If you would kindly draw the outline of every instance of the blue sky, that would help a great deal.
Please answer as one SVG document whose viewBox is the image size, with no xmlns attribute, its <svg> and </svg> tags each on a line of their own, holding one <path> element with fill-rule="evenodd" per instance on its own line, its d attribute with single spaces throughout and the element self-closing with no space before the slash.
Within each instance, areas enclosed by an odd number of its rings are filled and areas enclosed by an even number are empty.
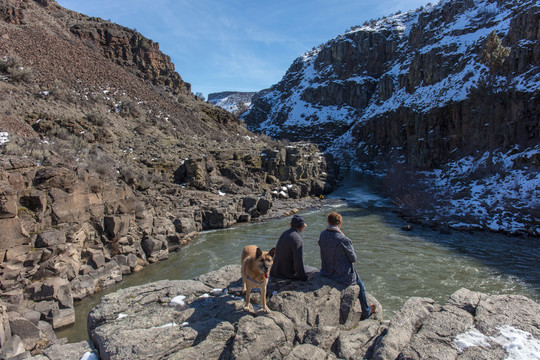
<svg viewBox="0 0 540 360">
<path fill-rule="evenodd" d="M 161 51 L 170 56 L 177 72 L 191 85 L 194 93 L 201 92 L 205 97 L 210 93 L 224 91 L 258 91 L 279 82 L 295 58 L 344 32 L 353 26 L 363 24 L 365 20 L 375 19 L 401 11 L 413 10 L 428 3 L 429 0 L 277 0 L 271 1 L 243 0 L 56 0 L 61 6 L 90 16 L 99 17 L 139 31 L 142 35 L 159 43 Z"/>
</svg>

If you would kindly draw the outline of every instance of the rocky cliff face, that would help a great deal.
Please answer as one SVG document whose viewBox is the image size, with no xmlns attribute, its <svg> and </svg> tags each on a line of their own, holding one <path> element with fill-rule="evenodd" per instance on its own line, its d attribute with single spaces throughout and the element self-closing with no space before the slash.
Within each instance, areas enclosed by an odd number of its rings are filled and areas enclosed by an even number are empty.
<svg viewBox="0 0 540 360">
<path fill-rule="evenodd" d="M 169 57 L 159 51 L 158 45 L 135 31 L 99 19 L 87 17 L 62 8 L 53 1 L 0 0 L 0 229 L 0 301 L 8 313 L 8 321 L 20 321 L 36 335 L 30 340 L 10 343 L 14 350 L 39 352 L 54 336 L 53 330 L 74 323 L 73 301 L 83 298 L 121 280 L 123 276 L 139 270 L 150 263 L 165 259 L 202 230 L 228 227 L 240 222 L 257 221 L 265 217 L 282 216 L 293 209 L 319 204 L 319 195 L 330 192 L 334 182 L 332 161 L 311 144 L 289 144 L 250 133 L 238 118 L 226 111 L 197 99 L 175 71 Z M 0 333 L 0 347 L 4 347 L 9 328 Z"/>
<path fill-rule="evenodd" d="M 153 84 L 169 88 L 173 94 L 190 93 L 190 84 L 183 81 L 179 74 L 175 72 L 175 68 L 169 56 L 159 52 L 159 45 L 153 41 L 146 38 L 134 30 L 127 28 L 95 18 L 90 18 L 82 16 L 70 26 L 70 31 L 91 46 L 96 46 L 105 57 L 128 69 L 132 69 L 141 78 L 152 81 Z"/>
<path fill-rule="evenodd" d="M 274 86 L 271 93 L 259 100 L 244 118 L 250 128 L 275 136 L 297 139 L 307 137 L 318 142 L 345 161 L 374 164 L 378 154 L 387 159 L 401 158 L 411 166 L 429 169 L 465 155 L 488 149 L 488 127 L 484 126 L 489 120 L 496 133 L 493 148 L 508 149 L 517 144 L 524 147 L 536 145 L 538 141 L 538 83 L 539 52 L 538 21 L 538 5 L 531 1 L 470 1 L 445 2 L 415 11 L 399 14 L 355 28 L 297 59 L 279 84 Z M 487 35 L 494 29 L 511 51 L 500 74 L 496 94 L 491 99 L 478 99 L 473 92 L 479 80 L 488 70 L 481 62 L 479 57 Z M 481 101 L 500 105 L 501 111 L 491 120 L 479 113 Z"/>
<path fill-rule="evenodd" d="M 436 203 L 439 194 L 444 193 L 447 200 L 462 190 L 462 186 L 452 194 L 452 183 L 466 183 L 479 175 L 476 169 L 485 169 L 484 176 L 490 179 L 497 173 L 504 174 L 498 179 L 518 176 L 524 180 L 518 187 L 529 188 L 537 178 L 540 131 L 539 102 L 540 56 L 539 7 L 536 1 L 461 0 L 445 1 L 414 11 L 398 14 L 357 27 L 296 59 L 280 83 L 276 84 L 268 95 L 258 100 L 243 118 L 249 128 L 278 138 L 307 139 L 316 142 L 336 157 L 341 164 L 364 170 L 387 173 L 402 189 L 407 181 L 403 171 L 414 170 L 433 171 L 421 186 L 397 195 L 406 198 L 408 211 L 417 206 L 411 198 L 442 179 L 452 179 L 443 186 L 431 189 L 431 193 L 418 195 Z M 467 207 L 476 209 L 465 214 L 458 209 L 444 210 L 452 205 L 448 202 L 430 213 L 429 218 L 448 223 L 472 224 L 476 227 L 504 230 L 514 226 L 503 225 L 520 220 L 502 219 L 496 203 L 480 207 L 470 195 Z M 498 34 L 509 53 L 498 72 L 490 70 L 482 59 L 487 37 L 492 32 Z M 513 203 L 528 202 L 534 204 L 539 192 L 522 197 L 521 192 L 506 191 L 499 196 Z M 474 158 L 474 171 L 449 171 Z M 530 233 L 539 233 L 526 214 L 526 224 L 521 230 Z M 480 191 L 485 199 L 498 186 L 493 186 Z M 485 224 L 497 217 L 493 227 Z M 502 181 L 498 187 L 509 189 Z M 470 186 L 465 192 L 475 193 Z M 481 220 L 479 214 L 489 214 Z"/>
</svg>

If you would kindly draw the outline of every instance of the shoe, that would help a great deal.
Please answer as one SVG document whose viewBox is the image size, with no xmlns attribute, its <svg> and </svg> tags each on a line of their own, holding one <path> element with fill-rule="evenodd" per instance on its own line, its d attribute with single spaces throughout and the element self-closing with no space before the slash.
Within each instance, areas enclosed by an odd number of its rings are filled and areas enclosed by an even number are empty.
<svg viewBox="0 0 540 360">
<path fill-rule="evenodd" d="M 361 320 L 365 320 L 369 318 L 373 313 L 374 315 L 374 313 L 376 309 L 376 305 L 375 304 L 371 304 L 373 305 L 370 305 L 370 311 L 369 315 L 365 317 L 361 317 L 360 321 Z"/>
</svg>

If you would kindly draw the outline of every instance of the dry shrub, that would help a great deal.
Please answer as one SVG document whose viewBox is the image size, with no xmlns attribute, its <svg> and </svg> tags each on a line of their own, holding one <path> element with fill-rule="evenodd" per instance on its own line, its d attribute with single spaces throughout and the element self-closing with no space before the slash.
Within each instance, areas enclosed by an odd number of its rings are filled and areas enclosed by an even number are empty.
<svg viewBox="0 0 540 360">
<path fill-rule="evenodd" d="M 423 185 L 419 178 L 419 174 L 415 171 L 402 164 L 396 164 L 388 171 L 383 180 L 383 190 L 392 197 L 394 204 L 400 209 L 409 213 L 426 213 L 434 210 L 435 199 L 435 195 Z"/>
<path fill-rule="evenodd" d="M 0 60 L 0 72 L 8 75 L 10 80 L 14 82 L 28 82 L 32 81 L 33 77 L 33 70 L 29 67 L 25 67 L 22 63 L 21 59 L 16 55 L 8 55 L 1 59 Z"/>
<path fill-rule="evenodd" d="M 86 115 L 87 118 L 90 123 L 96 126 L 102 127 L 108 123 L 107 115 L 106 112 L 101 109 L 94 108 L 96 109 L 93 109 L 88 113 Z"/>
<path fill-rule="evenodd" d="M 98 147 L 95 147 L 90 150 L 88 154 L 88 158 L 86 163 L 86 167 L 89 172 L 97 173 L 100 177 L 105 178 L 114 178 L 117 176 L 116 169 L 116 160 L 102 149 Z"/>
<path fill-rule="evenodd" d="M 57 80 L 56 79 L 51 86 L 49 91 L 49 95 L 50 99 L 63 102 L 70 103 L 75 103 L 75 94 L 67 88 L 65 84 Z"/>
<path fill-rule="evenodd" d="M 137 171 L 133 166 L 129 165 L 124 165 L 119 168 L 120 177 L 125 183 L 131 186 L 136 185 L 138 181 L 138 179 L 142 177 L 137 173 Z"/>
<path fill-rule="evenodd" d="M 55 126 L 49 133 L 48 135 L 52 137 L 54 137 L 58 139 L 67 141 L 69 139 L 72 134 L 66 128 L 58 126 Z"/>
<path fill-rule="evenodd" d="M 38 161 L 42 161 L 46 157 L 49 152 L 47 148 L 49 146 L 40 140 L 36 138 L 26 138 L 18 136 L 14 134 L 10 134 L 9 142 L 3 144 L 0 148 L 0 153 L 4 155 L 22 156 L 26 156 L 30 158 Z"/>
</svg>

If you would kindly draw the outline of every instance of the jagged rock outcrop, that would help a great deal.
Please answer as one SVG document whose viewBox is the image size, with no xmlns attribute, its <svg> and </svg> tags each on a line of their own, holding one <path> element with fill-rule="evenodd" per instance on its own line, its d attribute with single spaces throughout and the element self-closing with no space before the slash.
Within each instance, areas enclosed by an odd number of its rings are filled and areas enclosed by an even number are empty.
<svg viewBox="0 0 540 360">
<path fill-rule="evenodd" d="M 39 312 L 42 320 L 48 320 L 55 329 L 75 323 L 73 300 L 79 300 L 122 280 L 123 276 L 142 269 L 143 265 L 167 259 L 170 252 L 177 251 L 200 230 L 226 228 L 240 222 L 247 222 L 270 215 L 274 201 L 282 199 L 298 199 L 305 196 L 326 194 L 332 190 L 333 183 L 324 157 L 315 146 L 298 144 L 278 150 L 266 149 L 261 153 L 253 152 L 239 156 L 237 152 L 215 152 L 210 156 L 184 162 L 177 171 L 177 181 L 186 185 L 171 184 L 163 194 L 156 190 L 148 190 L 148 196 L 141 194 L 122 182 L 106 182 L 87 172 L 63 167 L 31 164 L 27 167 L 15 168 L 11 162 L 3 162 L 0 176 L 5 185 L 0 196 L 0 226 L 6 230 L 0 233 L 1 266 L 0 297 L 16 305 L 27 306 Z M 190 190 L 191 185 L 199 190 Z"/>
<path fill-rule="evenodd" d="M 105 22 L 101 19 L 82 17 L 80 20 L 71 26 L 70 31 L 77 36 L 100 49 L 104 56 L 129 69 L 132 67 L 136 68 L 138 75 L 144 79 L 150 79 L 154 84 L 170 88 L 173 94 L 179 94 L 179 93 L 190 94 L 191 85 L 183 81 L 179 74 L 175 72 L 175 68 L 169 56 L 162 53 L 159 49 L 159 44 L 151 40 L 146 38 L 136 31 L 113 23 Z"/>
<path fill-rule="evenodd" d="M 88 326 L 90 335 L 102 359 L 143 359 L 151 355 L 156 359 L 230 359 L 248 359 L 259 358 L 294 359 L 298 358 L 331 359 L 422 359 L 434 357 L 448 359 L 469 359 L 482 354 L 482 358 L 505 359 L 513 349 L 512 342 L 538 341 L 540 337 L 539 316 L 540 305 L 525 297 L 512 295 L 488 295 L 463 289 L 455 292 L 443 306 L 427 298 L 410 298 L 390 321 L 382 321 L 382 309 L 376 300 L 368 295 L 368 300 L 378 305 L 378 311 L 365 321 L 359 321 L 358 286 L 345 287 L 318 275 L 312 280 L 304 282 L 284 281 L 274 282 L 271 286 L 272 294 L 268 304 L 272 311 L 268 314 L 244 312 L 241 294 L 240 266 L 231 265 L 193 280 L 163 281 L 122 290 L 104 297 L 101 303 L 90 312 Z M 518 338 L 503 340 L 505 331 L 513 332 Z M 260 299 L 254 298 L 253 303 L 259 303 Z"/>
<path fill-rule="evenodd" d="M 175 178 L 178 183 L 187 183 L 200 190 L 211 190 L 229 193 L 249 193 L 262 188 L 268 190 L 269 196 L 287 198 L 297 198 L 312 195 L 318 196 L 332 191 L 332 185 L 335 181 L 335 171 L 333 159 L 324 154 L 313 144 L 305 143 L 303 144 L 296 144 L 277 149 L 267 148 L 260 151 L 245 151 L 241 153 L 237 151 L 212 151 L 200 157 L 187 159 L 175 172 Z M 290 185 L 284 187 L 284 183 Z"/>
<path fill-rule="evenodd" d="M 396 314 L 386 329 L 373 346 L 370 359 L 393 359 L 397 358 L 416 359 L 423 359 L 431 357 L 451 359 L 471 359 L 479 357 L 493 359 L 506 359 L 513 350 L 512 347 L 523 340 L 537 342 L 539 338 L 538 314 L 539 304 L 523 296 L 509 295 L 488 295 L 464 289 L 460 289 L 450 296 L 447 302 L 441 306 L 426 298 L 410 298 Z M 514 339 L 504 338 L 513 332 Z M 512 356 L 519 356 L 512 352 Z"/>
</svg>

